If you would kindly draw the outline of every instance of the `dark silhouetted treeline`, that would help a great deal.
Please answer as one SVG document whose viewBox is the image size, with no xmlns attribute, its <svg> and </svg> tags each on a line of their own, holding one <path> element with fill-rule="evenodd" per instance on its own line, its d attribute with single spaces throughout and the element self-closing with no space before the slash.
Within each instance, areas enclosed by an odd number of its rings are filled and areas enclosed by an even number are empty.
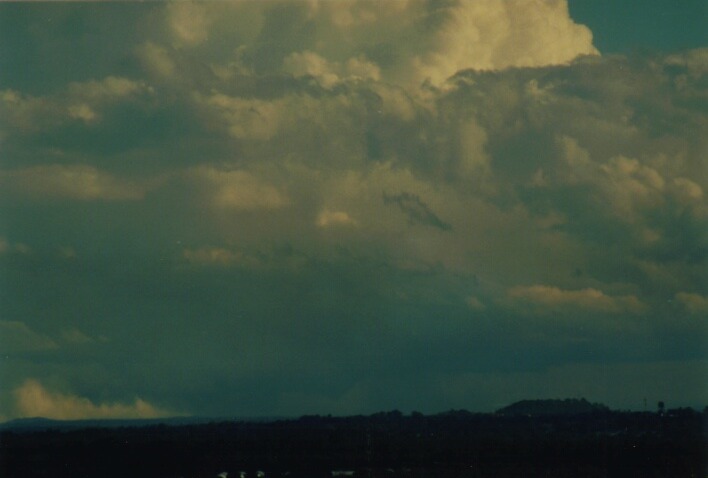
<svg viewBox="0 0 708 478">
<path fill-rule="evenodd" d="M 587 413 L 499 414 L 477 414 L 464 411 L 454 411 L 428 416 L 415 412 L 405 415 L 397 411 L 350 417 L 306 416 L 298 419 L 267 422 L 226 421 L 201 424 L 173 425 L 160 424 L 106 428 L 95 426 L 85 428 L 53 426 L 47 429 L 6 429 L 0 432 L 0 476 L 5 478 L 214 477 L 224 471 L 237 478 L 242 470 L 250 478 L 260 470 L 268 477 L 316 478 L 330 476 L 334 470 L 353 472 L 353 476 L 390 477 L 604 477 L 707 477 L 705 426 L 708 414 L 688 409 L 669 410 L 663 413 L 618 412 L 599 407 Z"/>
</svg>

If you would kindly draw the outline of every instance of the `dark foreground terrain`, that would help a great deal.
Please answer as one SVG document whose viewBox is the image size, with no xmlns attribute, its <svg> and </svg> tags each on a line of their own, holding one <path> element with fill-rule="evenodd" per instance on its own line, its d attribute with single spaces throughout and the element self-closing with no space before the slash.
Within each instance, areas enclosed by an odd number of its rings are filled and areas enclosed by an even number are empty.
<svg viewBox="0 0 708 478">
<path fill-rule="evenodd" d="M 214 477 L 225 471 L 229 477 L 300 477 L 315 478 L 328 476 L 401 477 L 701 477 L 708 477 L 705 423 L 707 415 L 686 408 L 661 414 L 596 410 L 585 413 L 542 414 L 502 413 L 480 415 L 458 410 L 428 417 L 418 413 L 404 415 L 397 411 L 372 415 L 342 418 L 313 416 L 298 419 L 261 422 L 228 421 L 198 424 L 141 424 L 104 426 L 88 423 L 83 426 L 57 423 L 42 426 L 6 427 L 0 432 L 0 476 L 5 478 L 60 477 L 186 477 Z"/>
</svg>

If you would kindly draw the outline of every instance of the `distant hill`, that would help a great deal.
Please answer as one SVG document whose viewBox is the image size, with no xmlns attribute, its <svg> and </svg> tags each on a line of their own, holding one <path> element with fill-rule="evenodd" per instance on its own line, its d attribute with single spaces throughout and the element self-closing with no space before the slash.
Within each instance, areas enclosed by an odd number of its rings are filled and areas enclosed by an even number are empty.
<svg viewBox="0 0 708 478">
<path fill-rule="evenodd" d="M 588 402 L 585 398 L 579 399 L 555 399 L 525 400 L 519 401 L 496 411 L 496 414 L 508 416 L 531 416 L 574 415 L 609 411 L 608 407 L 602 404 Z"/>
<path fill-rule="evenodd" d="M 34 417 L 30 418 L 19 418 L 0 424 L 0 430 L 14 430 L 19 431 L 24 430 L 29 431 L 51 429 L 68 429 L 101 428 L 138 427 L 164 424 L 175 425 L 185 425 L 195 423 L 202 423 L 212 421 L 204 418 L 180 417 L 161 418 L 151 419 L 94 419 L 72 420 L 59 420 L 40 417 Z"/>
<path fill-rule="evenodd" d="M 77 429 L 100 428 L 132 428 L 162 425 L 174 426 L 193 425 L 226 422 L 246 421 L 255 423 L 275 421 L 281 419 L 277 417 L 243 418 L 231 417 L 176 417 L 141 419 L 91 419 L 69 420 L 60 420 L 37 417 L 31 418 L 21 418 L 8 421 L 0 424 L 0 430 L 25 431 L 36 431 L 52 429 Z"/>
</svg>

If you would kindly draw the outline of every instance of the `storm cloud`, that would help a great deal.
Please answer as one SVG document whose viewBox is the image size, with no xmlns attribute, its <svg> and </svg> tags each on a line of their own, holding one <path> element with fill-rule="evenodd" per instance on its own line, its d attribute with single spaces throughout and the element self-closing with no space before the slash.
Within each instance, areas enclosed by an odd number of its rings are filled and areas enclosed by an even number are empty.
<svg viewBox="0 0 708 478">
<path fill-rule="evenodd" d="M 485 411 L 521 398 L 578 396 L 620 407 L 637 407 L 647 398 L 688 405 L 705 404 L 708 281 L 707 124 L 708 50 L 600 55 L 589 28 L 573 21 L 564 0 L 488 0 L 475 2 L 369 1 L 1 5 L 3 49 L 0 82 L 0 279 L 3 316 L 0 322 L 0 417 L 9 418 L 43 413 L 58 417 L 157 416 L 176 414 L 240 416 L 371 412 L 384 409 L 435 411 L 456 407 Z M 681 377 L 672 387 L 659 377 Z"/>
</svg>

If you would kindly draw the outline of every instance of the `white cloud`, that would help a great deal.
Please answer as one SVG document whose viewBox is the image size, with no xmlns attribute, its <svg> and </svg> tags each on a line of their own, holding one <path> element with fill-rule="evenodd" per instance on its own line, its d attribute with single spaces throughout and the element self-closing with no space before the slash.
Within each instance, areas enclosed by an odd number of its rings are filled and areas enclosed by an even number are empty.
<svg viewBox="0 0 708 478">
<path fill-rule="evenodd" d="M 231 37 L 235 48 L 257 65 L 273 67 L 273 62 L 296 76 L 309 73 L 329 88 L 344 76 L 377 79 L 417 87 L 427 79 L 438 85 L 462 69 L 502 69 L 510 67 L 534 67 L 567 63 L 580 55 L 598 55 L 592 44 L 592 34 L 588 28 L 577 24 L 570 18 L 566 0 L 478 0 L 449 2 L 444 5 L 420 1 L 389 1 L 374 5 L 369 1 L 315 1 L 290 3 L 286 13 L 284 3 L 236 2 L 227 4 L 179 2 L 165 6 L 164 15 L 169 32 L 168 41 L 176 48 L 208 45 L 212 38 Z M 172 74 L 174 70 L 163 51 L 158 54 L 157 43 L 143 45 L 140 55 L 160 60 L 144 63 L 147 68 Z M 273 29 L 288 12 L 289 28 Z M 277 39 L 263 40 L 271 35 Z"/>
<path fill-rule="evenodd" d="M 284 59 L 284 71 L 296 78 L 307 76 L 315 77 L 323 87 L 329 88 L 340 82 L 340 78 L 334 71 L 334 66 L 329 64 L 327 60 L 317 54 L 310 51 L 294 52 Z"/>
<path fill-rule="evenodd" d="M 566 0 L 512 0 L 501 2 L 497 0 L 460 1 L 431 13 L 440 26 L 432 36 L 431 48 L 426 52 L 412 58 L 420 80 L 429 79 L 435 84 L 439 84 L 458 71 L 465 69 L 499 69 L 511 67 L 534 67 L 567 63 L 580 55 L 598 54 L 592 43 L 592 33 L 587 27 L 574 23 L 569 15 Z"/>
<path fill-rule="evenodd" d="M 26 196 L 40 198 L 62 198 L 80 200 L 137 200 L 142 198 L 145 192 L 145 186 L 119 178 L 92 166 L 84 165 L 45 165 L 15 170 L 0 170 L 0 182 L 5 190 L 16 196 Z"/>
<path fill-rule="evenodd" d="M 95 403 L 88 399 L 80 396 L 48 390 L 39 382 L 33 379 L 28 379 L 20 386 L 14 390 L 16 417 L 40 417 L 65 420 L 88 419 L 110 419 L 153 418 L 174 416 L 175 413 L 155 406 L 139 398 L 132 403 Z"/>
<path fill-rule="evenodd" d="M 262 209 L 280 209 L 290 202 L 287 196 L 274 186 L 260 179 L 249 172 L 241 170 L 221 170 L 207 166 L 190 169 L 184 175 L 190 180 L 205 187 L 202 193 L 206 196 L 213 207 L 224 210 L 237 210 L 250 211 Z"/>
<path fill-rule="evenodd" d="M 343 64 L 336 62 L 331 62 L 314 52 L 308 50 L 300 52 L 294 52 L 284 59 L 283 70 L 296 78 L 300 78 L 309 76 L 315 78 L 322 87 L 331 88 L 345 80 L 379 80 L 381 75 L 380 68 L 362 55 L 350 58 Z"/>
<path fill-rule="evenodd" d="M 381 72 L 379 66 L 368 60 L 365 56 L 361 55 L 359 56 L 350 58 L 346 61 L 345 68 L 348 77 L 357 80 L 373 80 L 378 81 L 381 76 Z"/>
<path fill-rule="evenodd" d="M 559 143 L 563 152 L 564 169 L 555 171 L 556 182 L 577 185 L 589 184 L 596 188 L 600 195 L 596 198 L 608 205 L 612 206 L 611 211 L 627 220 L 632 220 L 639 209 L 643 207 L 655 207 L 662 204 L 666 181 L 660 172 L 636 158 L 631 158 L 621 155 L 612 157 L 605 161 L 600 161 L 592 157 L 588 151 L 580 146 L 575 139 L 567 137 L 559 138 Z"/>
<path fill-rule="evenodd" d="M 98 116 L 96 112 L 88 105 L 85 103 L 70 105 L 68 109 L 69 116 L 73 119 L 78 119 L 82 120 L 86 122 L 90 122 L 96 120 Z"/>
<path fill-rule="evenodd" d="M 323 228 L 338 226 L 352 226 L 358 224 L 354 219 L 350 217 L 348 213 L 343 211 L 332 211 L 325 209 L 320 212 L 317 217 L 316 223 L 318 227 Z"/>
<path fill-rule="evenodd" d="M 564 290 L 557 287 L 544 285 L 535 285 L 531 286 L 517 286 L 508 290 L 508 295 L 511 299 L 536 306 L 545 311 L 557 311 L 572 308 L 590 310 L 611 313 L 629 312 L 634 313 L 640 313 L 646 310 L 646 306 L 635 296 L 631 295 L 619 296 L 610 296 L 596 289 L 588 288 L 577 290 Z"/>
</svg>

